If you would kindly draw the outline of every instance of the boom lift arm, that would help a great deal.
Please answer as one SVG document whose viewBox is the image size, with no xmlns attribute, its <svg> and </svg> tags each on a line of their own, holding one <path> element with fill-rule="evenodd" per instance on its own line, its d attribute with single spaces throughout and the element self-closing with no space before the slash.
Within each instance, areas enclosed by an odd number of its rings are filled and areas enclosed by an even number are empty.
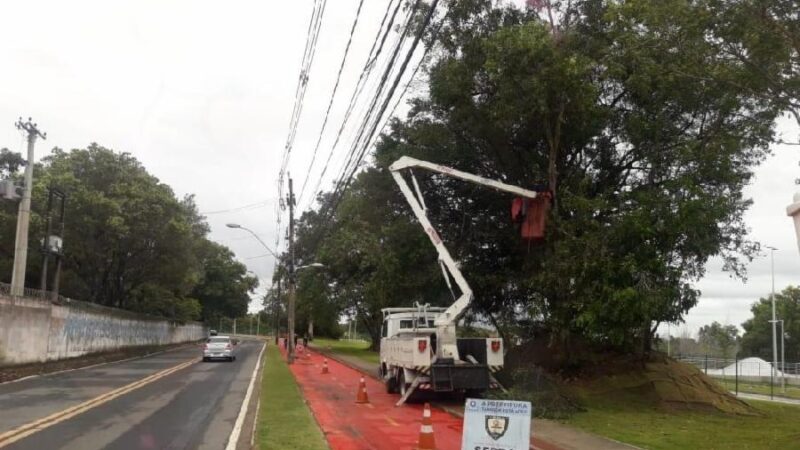
<svg viewBox="0 0 800 450">
<path fill-rule="evenodd" d="M 535 199 L 539 193 L 444 166 L 404 156 L 394 162 L 389 168 L 394 179 L 423 229 L 438 252 L 439 260 L 454 279 L 460 290 L 461 294 L 452 305 L 447 308 L 435 321 L 437 342 L 436 359 L 452 358 L 458 362 L 459 356 L 456 341 L 456 324 L 472 300 L 473 293 L 455 261 L 443 243 L 438 233 L 431 223 L 426 214 L 426 207 L 418 184 L 412 173 L 411 177 L 416 195 L 412 191 L 408 183 L 400 172 L 406 169 L 421 169 L 458 179 L 522 197 Z M 445 275 L 446 281 L 449 286 L 449 281 Z"/>
</svg>

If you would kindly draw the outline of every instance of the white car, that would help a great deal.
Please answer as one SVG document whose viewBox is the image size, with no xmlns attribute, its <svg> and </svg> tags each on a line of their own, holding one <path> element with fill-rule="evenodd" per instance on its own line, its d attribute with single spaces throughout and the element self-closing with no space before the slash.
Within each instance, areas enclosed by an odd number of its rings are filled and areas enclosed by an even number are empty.
<svg viewBox="0 0 800 450">
<path fill-rule="evenodd" d="M 228 336 L 213 336 L 208 338 L 204 346 L 203 355 L 203 360 L 204 362 L 216 359 L 223 359 L 229 361 L 233 361 L 236 359 L 235 350 L 235 342 Z"/>
</svg>

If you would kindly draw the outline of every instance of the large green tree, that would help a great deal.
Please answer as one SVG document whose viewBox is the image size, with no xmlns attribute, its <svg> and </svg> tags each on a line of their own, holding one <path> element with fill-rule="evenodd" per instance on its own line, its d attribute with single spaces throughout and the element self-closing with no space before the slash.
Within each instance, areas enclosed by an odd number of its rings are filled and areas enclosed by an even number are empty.
<svg viewBox="0 0 800 450">
<path fill-rule="evenodd" d="M 768 361 L 772 360 L 772 303 L 770 297 L 762 298 L 750 308 L 754 316 L 742 324 L 744 331 L 741 341 L 742 353 L 747 356 L 757 356 Z M 776 313 L 777 320 L 784 320 L 784 330 L 785 356 L 787 361 L 800 361 L 800 287 L 790 286 L 775 295 Z M 781 344 L 780 335 L 778 335 L 778 351 Z M 781 333 L 780 324 L 778 324 L 776 332 Z"/>
<path fill-rule="evenodd" d="M 42 263 L 38 247 L 45 233 L 43 216 L 46 212 L 48 187 L 54 186 L 67 195 L 64 236 L 64 254 L 60 291 L 65 296 L 94 303 L 183 320 L 195 320 L 219 314 L 232 315 L 245 314 L 249 298 L 247 294 L 255 288 L 257 281 L 247 275 L 243 265 L 234 260 L 231 251 L 207 240 L 208 226 L 198 212 L 192 196 L 178 199 L 171 188 L 150 174 L 133 156 L 92 144 L 86 148 L 67 151 L 56 148 L 35 167 L 28 268 L 26 286 L 36 288 L 40 286 Z M 5 201 L 0 204 L 0 279 L 9 282 L 12 263 L 18 203 Z M 4 149 L 0 154 L 0 171 L 21 183 L 18 170 L 23 164 L 21 157 Z"/>
<path fill-rule="evenodd" d="M 411 155 L 522 186 L 541 185 L 555 194 L 545 241 L 536 245 L 522 241 L 508 218 L 509 198 L 459 181 L 417 173 L 431 217 L 462 266 L 476 293 L 474 310 L 505 325 L 518 324 L 523 317 L 530 326 L 545 332 L 551 342 L 569 346 L 574 337 L 602 345 L 647 353 L 659 322 L 676 322 L 697 303 L 699 293 L 692 284 L 702 276 L 709 257 L 720 256 L 735 275 L 743 276 L 743 264 L 759 247 L 748 240 L 742 216 L 750 203 L 742 194 L 755 166 L 768 155 L 776 117 L 791 105 L 774 94 L 776 87 L 789 89 L 793 77 L 784 77 L 785 64 L 764 64 L 758 69 L 723 50 L 747 39 L 749 28 L 737 29 L 730 22 L 743 2 L 706 0 L 537 2 L 546 9 L 495 8 L 490 0 L 448 1 L 449 11 L 436 31 L 439 43 L 429 66 L 427 93 L 415 99 L 407 119 L 395 122 L 376 147 L 374 166 L 360 173 L 332 218 L 336 230 L 321 246 L 342 256 L 333 281 L 349 301 L 410 304 L 434 284 L 407 285 L 419 272 L 437 274 L 435 262 L 408 264 L 410 256 L 390 251 L 393 239 L 399 247 L 435 257 L 388 177 L 387 166 L 401 155 Z M 784 47 L 772 52 L 761 48 L 764 61 L 780 61 Z M 404 296 L 377 301 L 405 286 L 411 288 Z"/>
<path fill-rule="evenodd" d="M 736 348 L 739 338 L 739 329 L 734 325 L 723 325 L 716 321 L 712 323 L 701 327 L 698 332 L 698 340 L 706 355 L 716 356 L 722 358 L 732 358 L 736 352 Z"/>
</svg>

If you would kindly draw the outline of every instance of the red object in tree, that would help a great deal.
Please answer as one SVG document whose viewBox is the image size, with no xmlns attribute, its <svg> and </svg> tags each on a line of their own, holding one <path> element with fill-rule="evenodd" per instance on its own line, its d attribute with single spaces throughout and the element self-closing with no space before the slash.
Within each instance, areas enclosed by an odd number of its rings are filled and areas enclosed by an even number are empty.
<svg viewBox="0 0 800 450">
<path fill-rule="evenodd" d="M 526 212 L 526 200 L 520 197 L 517 197 L 512 200 L 511 213 L 511 218 L 513 223 L 521 223 L 524 221 Z"/>
<path fill-rule="evenodd" d="M 550 192 L 542 192 L 535 199 L 515 198 L 512 202 L 511 210 L 512 222 L 521 224 L 520 232 L 523 239 L 532 240 L 543 240 L 545 231 L 547 215 L 549 211 L 552 195 Z"/>
</svg>

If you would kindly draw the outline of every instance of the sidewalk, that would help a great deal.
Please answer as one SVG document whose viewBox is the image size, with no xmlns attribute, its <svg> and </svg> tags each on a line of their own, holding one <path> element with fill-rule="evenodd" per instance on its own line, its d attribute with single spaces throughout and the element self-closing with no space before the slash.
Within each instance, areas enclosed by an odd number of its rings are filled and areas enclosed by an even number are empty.
<svg viewBox="0 0 800 450">
<path fill-rule="evenodd" d="M 740 392 L 737 397 L 741 399 L 746 399 L 764 401 L 780 403 L 800 406 L 800 400 L 784 397 L 779 396 L 775 396 L 771 399 L 769 395 L 753 394 Z M 736 395 L 735 392 L 731 391 L 731 394 Z"/>
<path fill-rule="evenodd" d="M 582 450 L 586 449 L 599 450 L 629 450 L 639 448 L 634 446 L 616 441 L 597 435 L 579 430 L 551 420 L 533 418 L 531 428 L 533 437 L 531 447 L 535 450 L 543 449 Z M 311 348 L 317 352 L 324 354 L 330 358 L 350 367 L 378 381 L 377 367 L 356 357 L 338 354 L 312 344 Z M 463 405 L 435 403 L 435 406 L 457 417 L 463 418 Z"/>
</svg>

